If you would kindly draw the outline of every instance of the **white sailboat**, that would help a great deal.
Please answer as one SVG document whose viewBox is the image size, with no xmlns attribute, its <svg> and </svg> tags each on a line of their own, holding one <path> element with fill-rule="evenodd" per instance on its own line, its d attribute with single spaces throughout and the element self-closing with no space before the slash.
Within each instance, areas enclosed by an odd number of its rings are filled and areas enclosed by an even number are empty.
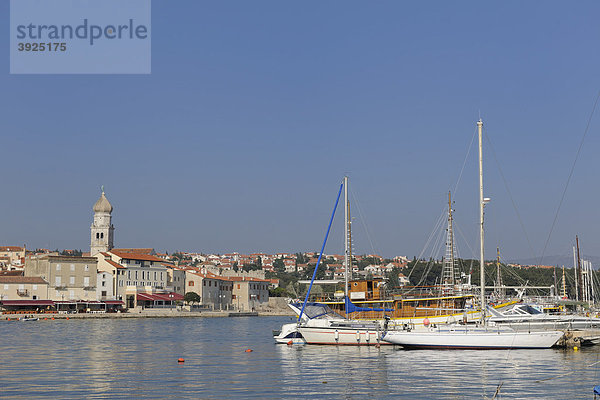
<svg viewBox="0 0 600 400">
<path fill-rule="evenodd" d="M 351 267 L 350 219 L 348 191 L 348 177 L 344 177 L 345 211 L 345 254 L 344 258 L 345 276 L 344 292 L 346 301 L 345 314 L 346 312 L 346 318 L 337 317 L 333 312 L 325 317 L 321 316 L 317 318 L 307 318 L 303 315 L 297 329 L 306 343 L 311 344 L 346 345 L 369 345 L 390 344 L 386 342 L 382 342 L 382 336 L 387 324 L 385 321 L 380 320 L 368 321 L 348 319 L 348 310 L 350 304 L 348 298 L 348 284 Z M 322 303 L 316 305 L 323 307 Z"/>
<path fill-rule="evenodd" d="M 483 197 L 483 167 L 482 144 L 482 131 L 483 123 L 481 119 L 477 122 L 479 141 L 479 188 L 480 220 L 480 275 L 481 291 L 480 296 L 481 316 L 481 325 L 475 326 L 457 324 L 432 326 L 418 330 L 409 329 L 386 332 L 382 340 L 408 348 L 489 349 L 536 348 L 551 348 L 563 336 L 563 332 L 554 330 L 539 332 L 518 332 L 510 328 L 496 327 L 490 327 L 486 325 L 485 314 L 484 236 L 484 206 L 490 200 Z"/>
</svg>

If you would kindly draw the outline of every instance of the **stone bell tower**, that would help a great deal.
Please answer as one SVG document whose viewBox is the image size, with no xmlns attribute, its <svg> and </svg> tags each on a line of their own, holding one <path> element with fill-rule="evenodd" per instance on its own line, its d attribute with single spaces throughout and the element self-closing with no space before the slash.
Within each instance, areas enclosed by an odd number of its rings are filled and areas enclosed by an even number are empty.
<svg viewBox="0 0 600 400">
<path fill-rule="evenodd" d="M 110 250 L 114 247 L 113 243 L 114 233 L 114 227 L 111 222 L 111 215 L 113 208 L 104 193 L 104 187 L 102 187 L 102 192 L 100 197 L 93 207 L 94 217 L 91 227 L 91 235 L 90 256 L 95 256 L 96 254 Z"/>
</svg>

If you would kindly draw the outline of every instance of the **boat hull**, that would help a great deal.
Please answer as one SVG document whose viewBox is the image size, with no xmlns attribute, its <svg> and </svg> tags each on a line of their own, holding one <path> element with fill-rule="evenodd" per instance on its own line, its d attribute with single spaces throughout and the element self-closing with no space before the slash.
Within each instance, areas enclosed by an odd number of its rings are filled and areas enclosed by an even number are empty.
<svg viewBox="0 0 600 400">
<path fill-rule="evenodd" d="M 300 327 L 299 330 L 307 344 L 324 345 L 341 345 L 366 346 L 387 345 L 392 344 L 382 340 L 383 332 L 375 330 L 368 330 L 350 329 L 323 327 Z"/>
<path fill-rule="evenodd" d="M 499 330 L 494 330 L 465 328 L 452 330 L 410 331 L 397 331 L 387 332 L 382 340 L 407 348 L 465 349 L 532 349 L 551 348 L 562 336 L 564 332 L 556 331 L 534 332 L 511 332 Z"/>
</svg>

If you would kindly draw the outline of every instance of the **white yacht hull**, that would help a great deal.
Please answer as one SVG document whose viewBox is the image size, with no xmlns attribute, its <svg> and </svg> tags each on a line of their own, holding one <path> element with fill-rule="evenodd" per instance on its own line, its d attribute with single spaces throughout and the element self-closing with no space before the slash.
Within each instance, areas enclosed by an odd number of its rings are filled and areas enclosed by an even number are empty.
<svg viewBox="0 0 600 400">
<path fill-rule="evenodd" d="M 281 330 L 277 332 L 274 332 L 274 340 L 279 344 L 305 344 L 305 341 L 300 333 L 297 328 L 297 323 L 290 323 L 283 325 Z"/>
<path fill-rule="evenodd" d="M 383 332 L 375 330 L 351 329 L 324 327 L 300 327 L 299 330 L 307 344 L 336 345 L 372 346 L 378 345 L 386 345 L 390 344 L 382 340 Z"/>
<path fill-rule="evenodd" d="M 456 328 L 439 329 L 404 331 L 390 331 L 382 338 L 387 342 L 409 348 L 469 349 L 502 349 L 524 348 L 532 349 L 553 347 L 564 333 L 559 331 L 530 332 L 518 332 L 510 330 L 486 328 L 458 327 Z"/>
</svg>

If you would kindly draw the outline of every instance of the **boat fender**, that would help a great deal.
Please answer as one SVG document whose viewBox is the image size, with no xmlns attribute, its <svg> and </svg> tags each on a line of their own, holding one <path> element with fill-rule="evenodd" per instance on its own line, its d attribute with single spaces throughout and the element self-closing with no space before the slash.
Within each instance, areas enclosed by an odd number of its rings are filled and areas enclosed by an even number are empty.
<svg viewBox="0 0 600 400">
<path fill-rule="evenodd" d="M 338 340 L 339 342 L 339 333 L 337 329 L 336 329 L 334 333 L 334 337 L 337 343 Z"/>
<path fill-rule="evenodd" d="M 366 341 L 369 342 L 370 342 L 370 334 L 368 330 L 366 332 Z"/>
<path fill-rule="evenodd" d="M 356 339 L 359 343 L 360 341 L 360 331 L 357 330 L 356 333 Z"/>
</svg>

